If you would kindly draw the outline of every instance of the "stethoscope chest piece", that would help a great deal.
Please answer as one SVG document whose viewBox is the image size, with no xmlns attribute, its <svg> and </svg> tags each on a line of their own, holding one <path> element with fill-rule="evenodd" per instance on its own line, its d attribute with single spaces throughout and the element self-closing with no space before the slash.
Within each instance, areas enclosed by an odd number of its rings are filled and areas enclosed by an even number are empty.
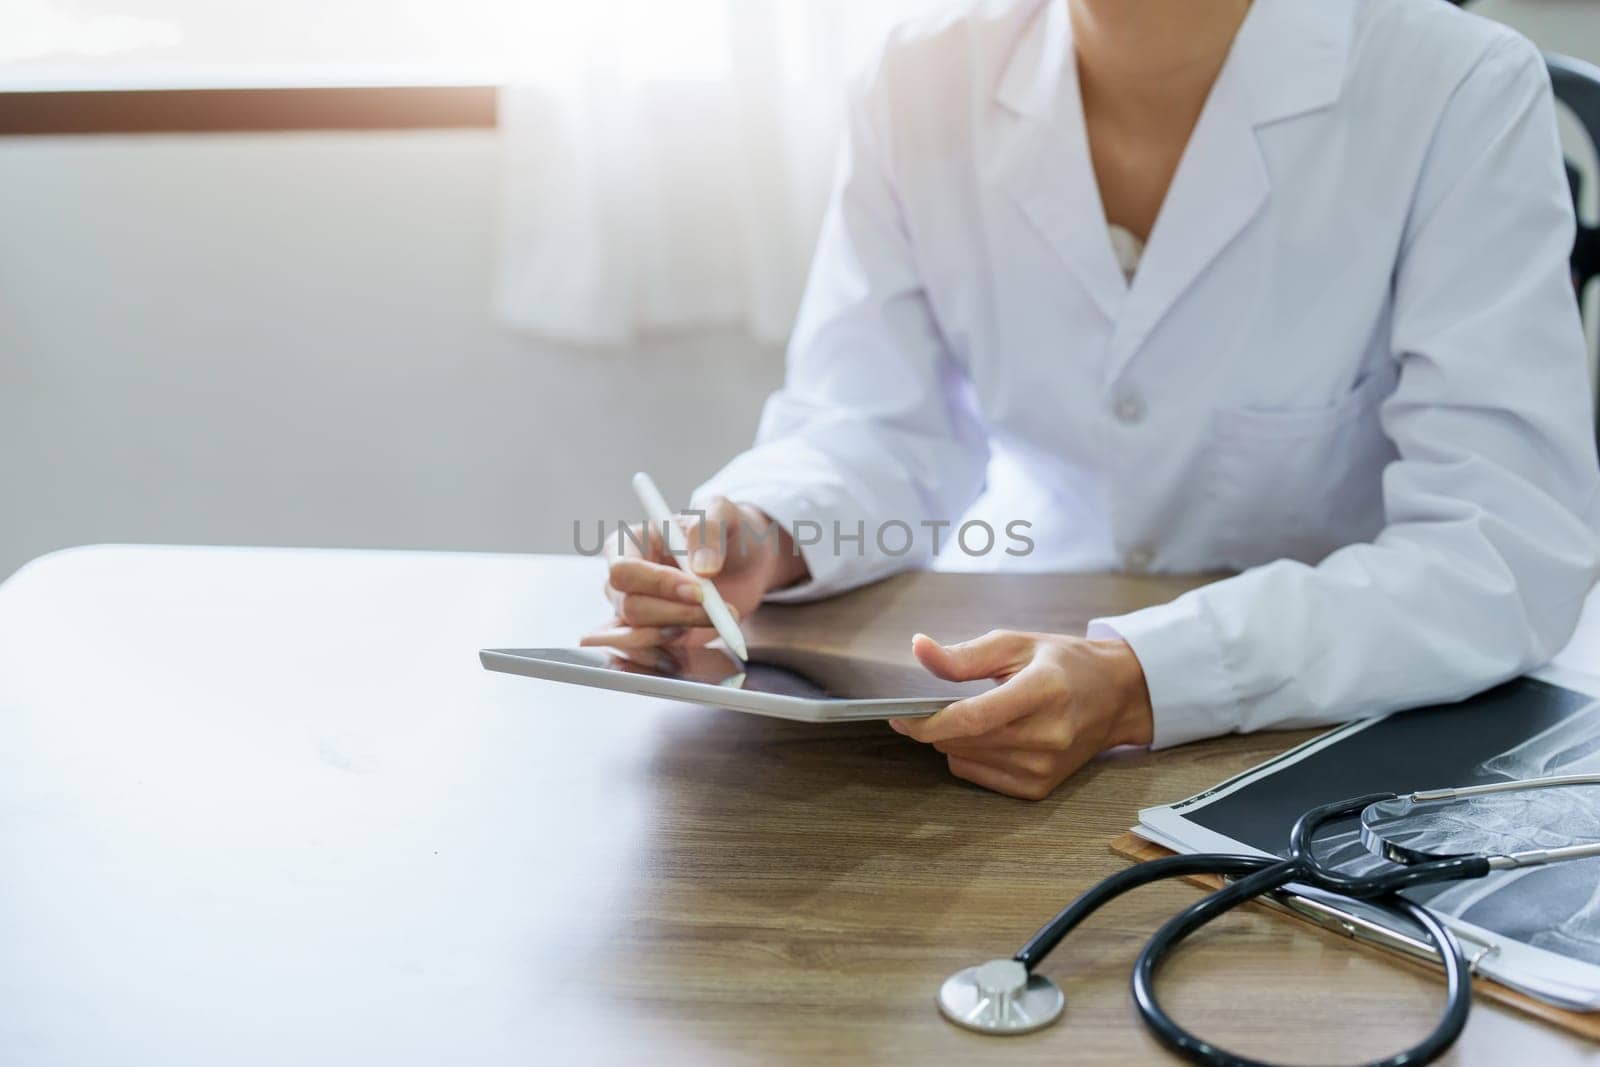
<svg viewBox="0 0 1600 1067">
<path fill-rule="evenodd" d="M 1065 1001 L 1061 991 L 1049 978 L 1029 973 L 1024 965 L 1012 959 L 996 959 L 980 965 L 966 968 L 947 979 L 938 991 L 937 1002 L 941 1014 L 955 1024 L 980 1033 L 1004 1035 L 1029 1033 L 1051 1025 L 1061 1016 Z"/>
</svg>

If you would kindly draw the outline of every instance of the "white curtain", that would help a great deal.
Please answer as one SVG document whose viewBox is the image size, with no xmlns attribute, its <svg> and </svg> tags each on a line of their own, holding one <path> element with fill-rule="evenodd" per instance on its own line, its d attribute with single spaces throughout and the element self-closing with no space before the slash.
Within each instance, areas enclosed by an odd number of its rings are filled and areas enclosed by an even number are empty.
<svg viewBox="0 0 1600 1067">
<path fill-rule="evenodd" d="M 907 17 L 947 5 L 949 0 L 548 0 L 533 4 L 521 30 L 532 44 L 523 83 L 507 87 L 500 102 L 505 151 L 505 220 L 497 302 L 504 322 L 532 334 L 593 347 L 622 346 L 645 336 L 709 327 L 741 327 L 763 340 L 780 341 L 790 329 L 831 181 L 848 83 L 871 59 L 890 26 Z"/>
</svg>

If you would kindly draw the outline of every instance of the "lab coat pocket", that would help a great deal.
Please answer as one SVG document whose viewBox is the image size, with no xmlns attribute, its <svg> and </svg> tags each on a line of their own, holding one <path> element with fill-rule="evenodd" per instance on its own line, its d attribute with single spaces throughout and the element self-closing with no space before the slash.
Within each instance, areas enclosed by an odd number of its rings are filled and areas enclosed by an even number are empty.
<svg viewBox="0 0 1600 1067">
<path fill-rule="evenodd" d="M 1394 386 L 1394 374 L 1374 370 L 1334 404 L 1315 407 L 1249 407 L 1222 409 L 1215 414 L 1211 455 L 1211 492 L 1223 518 L 1219 535 L 1219 563 L 1240 569 L 1288 557 L 1313 564 L 1341 546 L 1371 540 L 1383 526 L 1382 472 L 1396 454 L 1378 422 L 1378 407 Z"/>
</svg>

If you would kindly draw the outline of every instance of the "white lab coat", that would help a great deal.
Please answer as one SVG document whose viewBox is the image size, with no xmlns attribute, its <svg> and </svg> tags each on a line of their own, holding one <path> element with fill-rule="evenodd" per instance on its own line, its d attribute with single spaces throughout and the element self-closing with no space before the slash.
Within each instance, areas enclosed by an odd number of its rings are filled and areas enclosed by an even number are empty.
<svg viewBox="0 0 1600 1067">
<path fill-rule="evenodd" d="M 1600 492 L 1583 337 L 1565 264 L 1574 233 L 1548 78 L 1537 50 L 1513 32 L 1435 0 L 1255 0 L 1193 134 L 1130 288 L 1115 261 L 1087 148 L 1066 0 L 983 5 L 897 33 L 853 108 L 842 171 L 792 343 L 787 385 L 768 402 L 757 442 L 697 492 L 751 502 L 785 523 L 842 524 L 847 539 L 806 549 L 812 582 L 789 597 L 825 595 L 929 560 L 931 537 L 893 556 L 872 535 L 884 523 L 959 520 L 989 483 L 979 508 L 998 532 L 1013 518 L 1029 520 L 1036 553 L 1019 560 L 998 549 L 977 566 L 1187 572 L 1230 567 L 1244 572 L 1164 605 L 1093 623 L 1090 635 L 1122 635 L 1137 652 L 1150 686 L 1158 747 L 1238 729 L 1329 722 L 1466 695 L 1545 661 L 1569 636 L 1600 565 Z"/>
</svg>

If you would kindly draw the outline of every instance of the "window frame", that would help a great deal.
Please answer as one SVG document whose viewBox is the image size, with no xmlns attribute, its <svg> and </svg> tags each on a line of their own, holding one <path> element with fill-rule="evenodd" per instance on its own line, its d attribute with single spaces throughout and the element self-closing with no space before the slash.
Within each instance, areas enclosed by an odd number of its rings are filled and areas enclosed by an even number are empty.
<svg viewBox="0 0 1600 1067">
<path fill-rule="evenodd" d="M 491 84 L 371 86 L 48 90 L 0 90 L 0 136 L 70 135 L 444 129 L 490 129 L 498 125 L 498 89 Z"/>
</svg>

